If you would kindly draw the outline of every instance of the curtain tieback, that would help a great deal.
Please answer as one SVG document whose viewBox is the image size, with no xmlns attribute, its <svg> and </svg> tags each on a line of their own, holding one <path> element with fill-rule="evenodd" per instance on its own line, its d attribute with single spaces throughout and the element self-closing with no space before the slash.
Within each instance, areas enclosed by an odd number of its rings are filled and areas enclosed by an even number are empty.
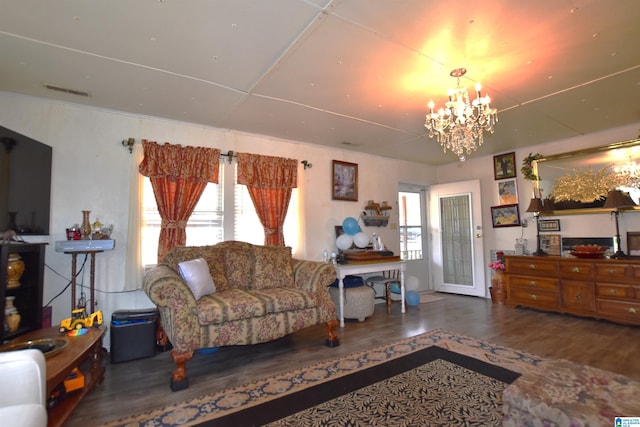
<svg viewBox="0 0 640 427">
<path fill-rule="evenodd" d="M 162 219 L 161 224 L 161 228 L 178 229 L 182 229 L 186 228 L 187 222 L 188 221 L 182 220 L 172 220 Z"/>
<path fill-rule="evenodd" d="M 270 235 L 279 233 L 277 228 L 264 228 L 264 231 L 266 235 Z"/>
</svg>

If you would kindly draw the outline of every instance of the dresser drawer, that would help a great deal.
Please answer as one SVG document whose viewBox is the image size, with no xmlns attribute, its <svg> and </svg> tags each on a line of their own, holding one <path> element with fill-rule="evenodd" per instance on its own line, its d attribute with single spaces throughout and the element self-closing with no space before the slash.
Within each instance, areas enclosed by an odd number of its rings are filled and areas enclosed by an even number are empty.
<svg viewBox="0 0 640 427">
<path fill-rule="evenodd" d="M 622 318 L 640 324 L 640 303 L 636 302 L 627 302 L 604 299 L 596 298 L 597 312 L 598 314 L 609 317 Z"/>
<path fill-rule="evenodd" d="M 554 261 L 547 261 L 534 258 L 530 259 L 513 259 L 507 258 L 507 262 L 506 266 L 508 274 L 513 274 L 549 276 L 556 276 L 558 272 L 558 263 Z"/>
<path fill-rule="evenodd" d="M 631 276 L 631 270 L 630 266 L 625 264 L 604 263 L 602 264 L 596 264 L 596 274 L 599 278 L 603 278 L 611 280 L 614 279 L 624 279 Z M 627 272 L 629 272 L 629 276 L 627 276 Z"/>
<path fill-rule="evenodd" d="M 558 292 L 559 288 L 559 281 L 555 279 L 527 276 L 509 276 L 509 288 L 523 288 L 529 290 L 535 290 L 553 292 Z"/>
<path fill-rule="evenodd" d="M 562 290 L 562 306 L 565 308 L 581 312 L 595 312 L 595 301 L 594 284 L 590 283 L 570 281 L 563 281 L 561 286 Z"/>
<path fill-rule="evenodd" d="M 594 270 L 594 266 L 592 263 L 576 262 L 564 262 L 560 264 L 560 277 L 573 280 L 586 279 L 592 278 Z"/>
<path fill-rule="evenodd" d="M 629 298 L 633 297 L 632 293 L 632 289 L 630 286 L 622 284 L 602 283 L 596 283 L 596 293 L 597 297 L 608 298 Z"/>
<path fill-rule="evenodd" d="M 560 293 L 541 292 L 534 290 L 529 290 L 517 288 L 509 289 L 508 302 L 515 305 L 522 305 L 535 308 L 558 310 L 560 309 Z"/>
</svg>

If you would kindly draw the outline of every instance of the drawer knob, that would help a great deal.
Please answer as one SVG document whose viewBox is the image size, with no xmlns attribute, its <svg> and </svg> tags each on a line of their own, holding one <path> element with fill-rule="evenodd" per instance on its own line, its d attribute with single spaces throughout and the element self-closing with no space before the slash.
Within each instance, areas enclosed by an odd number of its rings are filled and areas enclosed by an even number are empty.
<svg viewBox="0 0 640 427">
<path fill-rule="evenodd" d="M 577 301 L 581 300 L 582 297 L 581 292 L 577 292 L 575 295 L 575 300 Z"/>
<path fill-rule="evenodd" d="M 638 313 L 638 310 L 637 309 L 633 307 L 630 307 L 626 310 L 630 313 L 634 314 Z"/>
<path fill-rule="evenodd" d="M 572 270 L 572 272 L 579 273 L 581 271 L 579 267 L 573 267 Z"/>
<path fill-rule="evenodd" d="M 537 300 L 537 296 L 535 294 L 531 294 L 530 297 L 532 300 Z"/>
<path fill-rule="evenodd" d="M 616 294 L 616 290 L 614 289 L 609 289 L 609 293 L 610 295 L 614 295 Z"/>
<path fill-rule="evenodd" d="M 536 282 L 535 280 L 531 280 L 529 283 L 529 286 L 534 287 L 536 286 Z"/>
<path fill-rule="evenodd" d="M 535 270 L 536 269 L 536 265 L 534 264 L 529 264 L 528 268 L 532 270 Z"/>
</svg>

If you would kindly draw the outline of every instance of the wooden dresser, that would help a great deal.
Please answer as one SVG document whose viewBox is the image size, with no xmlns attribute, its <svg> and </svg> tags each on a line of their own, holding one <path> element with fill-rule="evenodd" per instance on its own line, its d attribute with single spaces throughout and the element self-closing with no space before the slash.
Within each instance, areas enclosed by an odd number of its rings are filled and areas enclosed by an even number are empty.
<svg viewBox="0 0 640 427">
<path fill-rule="evenodd" d="M 542 257 L 530 256 L 505 256 L 507 279 L 507 304 L 515 306 L 524 306 L 544 310 L 610 320 L 624 324 L 640 325 L 640 260 L 583 259 L 546 256 Z"/>
</svg>

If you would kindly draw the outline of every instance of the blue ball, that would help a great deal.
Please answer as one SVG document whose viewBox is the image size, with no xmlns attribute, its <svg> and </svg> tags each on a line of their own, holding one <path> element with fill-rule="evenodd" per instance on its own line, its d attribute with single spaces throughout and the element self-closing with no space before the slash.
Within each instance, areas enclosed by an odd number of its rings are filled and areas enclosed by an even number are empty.
<svg viewBox="0 0 640 427">
<path fill-rule="evenodd" d="M 360 230 L 360 227 L 357 220 L 352 217 L 348 217 L 343 221 L 342 226 L 343 230 L 346 234 L 353 235 L 357 234 Z"/>
<path fill-rule="evenodd" d="M 420 302 L 420 296 L 418 292 L 413 290 L 409 291 L 407 291 L 405 296 L 406 302 L 409 306 L 415 306 L 419 304 Z"/>
</svg>

